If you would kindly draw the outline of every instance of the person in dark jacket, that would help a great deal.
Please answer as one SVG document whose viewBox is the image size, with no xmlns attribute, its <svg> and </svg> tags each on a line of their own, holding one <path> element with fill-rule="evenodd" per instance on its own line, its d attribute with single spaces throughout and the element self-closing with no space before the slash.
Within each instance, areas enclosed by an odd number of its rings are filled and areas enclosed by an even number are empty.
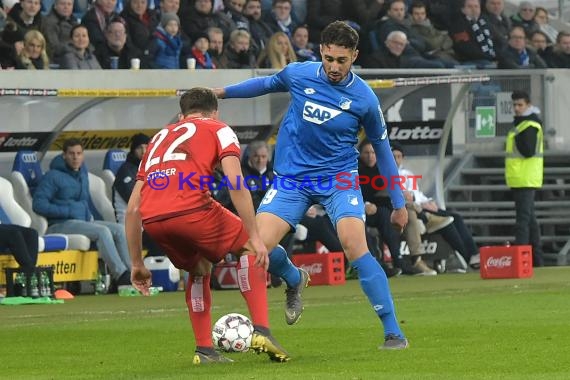
<svg viewBox="0 0 570 380">
<path fill-rule="evenodd" d="M 68 49 L 68 45 L 71 41 L 71 31 L 78 23 L 77 19 L 73 16 L 73 0 L 56 0 L 49 14 L 44 17 L 42 30 L 47 42 L 47 51 L 50 61 L 59 63 Z"/>
<path fill-rule="evenodd" d="M 531 104 L 529 94 L 523 91 L 513 91 L 511 98 L 513 102 L 514 118 L 514 127 L 507 133 L 505 152 L 505 177 L 507 186 L 511 189 L 515 203 L 516 220 L 515 225 L 515 245 L 532 245 L 533 253 L 533 266 L 543 266 L 543 255 L 540 236 L 540 228 L 534 210 L 534 201 L 536 189 L 541 188 L 543 183 L 543 133 L 542 122 L 538 116 L 539 110 Z"/>
<path fill-rule="evenodd" d="M 503 50 L 499 56 L 498 69 L 514 69 L 547 68 L 547 65 L 541 57 L 534 51 L 526 47 L 526 40 L 524 28 L 521 26 L 514 26 L 509 33 L 509 38 L 507 47 Z"/>
<path fill-rule="evenodd" d="M 112 195 L 112 200 L 117 220 L 120 225 L 124 225 L 127 205 L 134 187 L 136 180 L 136 175 L 142 158 L 148 146 L 150 139 L 147 135 L 140 133 L 133 136 L 131 142 L 130 150 L 125 161 L 118 170 L 113 184 Z M 147 248 L 148 252 L 147 256 L 152 256 L 161 255 L 162 251 L 154 241 L 149 237 L 147 233 L 143 231 L 143 245 Z"/>
<path fill-rule="evenodd" d="M 34 212 L 45 217 L 48 221 L 47 233 L 82 234 L 95 242 L 100 255 L 109 268 L 111 274 L 117 285 L 130 285 L 130 271 L 131 263 L 127 245 L 124 227 L 117 223 L 98 220 L 94 220 L 90 205 L 92 202 L 90 198 L 89 187 L 88 170 L 83 163 L 84 159 L 83 147 L 80 140 L 71 137 L 63 142 L 63 154 L 54 158 L 50 165 L 50 169 L 41 180 L 34 194 L 32 204 Z"/>
</svg>

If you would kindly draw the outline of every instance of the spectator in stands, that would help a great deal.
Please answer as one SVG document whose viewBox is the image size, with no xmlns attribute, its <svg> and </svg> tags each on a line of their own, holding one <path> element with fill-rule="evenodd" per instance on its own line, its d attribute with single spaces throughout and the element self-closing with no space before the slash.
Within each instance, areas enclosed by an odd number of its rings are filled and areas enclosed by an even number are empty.
<svg viewBox="0 0 570 380">
<path fill-rule="evenodd" d="M 91 46 L 87 29 L 84 25 L 78 24 L 73 27 L 70 33 L 71 37 L 71 40 L 68 44 L 67 51 L 59 63 L 60 65 L 60 69 L 76 69 L 85 70 L 102 69 L 95 55 L 93 47 Z"/>
<path fill-rule="evenodd" d="M 216 68 L 227 68 L 222 65 L 220 60 L 223 54 L 224 49 L 223 36 L 223 30 L 219 28 L 215 27 L 207 28 L 207 32 L 209 39 L 209 47 L 208 52 Z"/>
<path fill-rule="evenodd" d="M 291 16 L 297 23 L 304 23 L 306 18 L 307 12 L 307 0 L 291 0 L 292 5 Z M 262 10 L 262 14 L 267 14 L 271 12 L 273 6 L 274 0 L 261 0 Z"/>
<path fill-rule="evenodd" d="M 256 58 L 250 47 L 250 34 L 244 30 L 236 29 L 231 33 L 229 42 L 225 48 L 220 60 L 221 67 L 229 69 L 246 68 L 256 68 Z"/>
<path fill-rule="evenodd" d="M 453 47 L 459 61 L 464 64 L 470 65 L 474 65 L 478 68 L 491 68 L 496 67 L 497 53 L 495 47 L 496 43 L 493 38 L 489 24 L 486 18 L 481 15 L 481 8 L 479 0 L 461 0 L 464 2 L 460 13 L 451 19 L 448 32 L 454 43 Z"/>
<path fill-rule="evenodd" d="M 288 36 L 283 32 L 276 32 L 271 37 L 266 47 L 259 56 L 258 61 L 258 67 L 263 68 L 282 69 L 288 64 L 296 61 L 296 56 Z"/>
<path fill-rule="evenodd" d="M 197 37 L 192 48 L 190 57 L 196 58 L 196 69 L 216 69 L 215 63 L 213 61 L 208 51 L 209 49 L 209 39 L 208 34 L 204 33 Z"/>
<path fill-rule="evenodd" d="M 29 30 L 24 37 L 24 46 L 16 60 L 16 69 L 37 70 L 50 70 L 50 64 L 46 49 L 46 42 L 42 33 L 36 30 Z"/>
<path fill-rule="evenodd" d="M 131 69 L 131 59 L 136 58 L 140 59 L 140 68 L 143 69 L 149 68 L 148 56 L 130 42 L 127 35 L 127 31 L 125 22 L 122 18 L 118 17 L 109 21 L 105 33 L 106 43 L 95 48 L 95 54 L 100 64 L 103 69 L 111 69 L 111 57 L 118 57 L 118 69 Z"/>
<path fill-rule="evenodd" d="M 514 118 L 514 126 L 507 135 L 506 141 L 505 175 L 507 186 L 511 189 L 515 203 L 516 220 L 515 225 L 515 245 L 532 245 L 533 251 L 533 264 L 538 267 L 543 265 L 543 256 L 540 238 L 540 228 L 534 210 L 534 201 L 536 189 L 541 188 L 543 183 L 543 133 L 542 122 L 538 116 L 539 110 L 531 104 L 529 94 L 523 91 L 513 91 L 511 98 L 513 102 Z"/>
<path fill-rule="evenodd" d="M 430 57 L 434 57 L 449 63 L 449 66 L 454 66 L 458 64 L 452 46 L 453 46 L 453 42 L 446 31 L 441 31 L 435 28 L 427 17 L 427 10 L 426 5 L 422 1 L 416 0 L 411 4 L 411 17 L 408 18 L 406 23 L 415 34 L 422 37 L 425 41 L 427 50 L 426 54 Z M 490 0 L 494 1 L 498 0 Z"/>
<path fill-rule="evenodd" d="M 162 19 L 162 15 L 166 13 L 173 13 L 178 15 L 180 8 L 180 0 L 160 0 L 158 12 L 159 19 Z M 189 37 L 185 33 L 182 29 L 181 23 L 179 19 L 179 33 L 182 43 L 182 50 L 181 48 L 179 67 L 184 67 L 185 62 L 184 57 L 188 55 L 192 47 L 191 41 Z M 149 54 L 152 56 L 152 53 Z"/>
<path fill-rule="evenodd" d="M 20 2 L 15 4 L 10 10 L 8 16 L 17 26 L 21 30 L 23 34 L 30 30 L 42 31 L 43 25 L 43 17 L 41 14 L 41 4 L 40 0 L 21 0 Z"/>
<path fill-rule="evenodd" d="M 180 8 L 180 0 L 160 0 L 159 9 L 158 11 L 160 16 L 161 16 L 166 13 L 173 13 L 177 14 Z"/>
<path fill-rule="evenodd" d="M 388 36 L 384 44 L 376 51 L 369 55 L 363 63 L 363 67 L 374 68 L 446 68 L 444 63 L 437 59 L 425 59 L 412 48 L 405 54 L 405 50 L 408 43 L 405 32 L 399 31 L 392 31 Z"/>
<path fill-rule="evenodd" d="M 54 158 L 50 165 L 50 169 L 41 180 L 33 196 L 33 211 L 47 218 L 49 224 L 48 233 L 83 234 L 96 243 L 99 253 L 109 268 L 111 274 L 117 285 L 130 285 L 130 261 L 125 234 L 124 227 L 117 223 L 95 220 L 89 206 L 91 202 L 89 188 L 88 172 L 83 162 L 84 158 L 83 147 L 80 140 L 72 138 L 64 141 L 63 148 L 63 154 Z"/>
<path fill-rule="evenodd" d="M 549 22 L 549 13 L 545 8 L 541 7 L 537 7 L 535 13 L 534 20 L 538 26 L 538 30 L 542 31 L 547 37 L 549 43 L 554 43 L 556 40 L 558 34 L 558 30 L 552 26 Z"/>
<path fill-rule="evenodd" d="M 252 47 L 256 56 L 264 49 L 269 39 L 273 33 L 273 31 L 267 23 L 262 19 L 261 4 L 261 0 L 247 0 L 243 12 L 243 13 L 247 18 L 249 22 L 249 30 L 251 34 L 251 39 Z"/>
<path fill-rule="evenodd" d="M 320 56 L 317 52 L 313 44 L 309 42 L 309 31 L 307 25 L 299 25 L 294 29 L 291 42 L 296 55 L 297 62 L 312 61 L 320 61 Z"/>
<path fill-rule="evenodd" d="M 1 33 L 0 44 L 0 66 L 5 69 L 9 68 L 11 69 L 16 68 L 17 58 L 23 49 L 24 34 L 22 32 L 13 21 L 9 20 Z"/>
<path fill-rule="evenodd" d="M 483 12 L 482 12 L 489 24 L 489 28 L 493 39 L 496 43 L 495 49 L 498 50 L 505 48 L 508 42 L 508 36 L 512 26 L 510 18 L 505 15 L 504 10 L 505 5 L 504 0 L 487 0 L 485 4 Z"/>
<path fill-rule="evenodd" d="M 223 0 L 224 8 L 225 9 L 218 11 L 224 14 L 226 18 L 232 20 L 232 29 L 243 29 L 248 31 L 251 33 L 248 19 L 243 13 L 244 7 L 247 0 Z"/>
<path fill-rule="evenodd" d="M 319 44 L 321 31 L 329 24 L 334 21 L 347 19 L 343 11 L 342 0 L 310 0 L 307 4 L 307 16 L 306 21 L 309 28 L 309 35 L 311 43 Z M 293 31 L 295 27 L 293 27 L 291 31 Z"/>
<path fill-rule="evenodd" d="M 420 263 L 421 259 L 414 258 L 414 265 L 412 265 L 408 257 L 403 257 L 400 252 L 400 232 L 393 228 L 390 221 L 390 215 L 392 211 L 392 205 L 387 189 L 379 190 L 369 183 L 361 185 L 362 196 L 365 202 L 366 226 L 378 229 L 383 242 L 387 245 L 396 267 L 401 269 L 403 274 L 416 275 L 424 273 L 424 269 L 429 274 L 434 274 L 430 268 L 426 268 Z M 360 175 L 370 178 L 376 177 L 380 174 L 376 164 L 376 156 L 370 141 L 366 140 L 359 147 L 360 153 L 358 170 Z M 382 181 L 375 181 L 375 185 L 379 186 L 383 185 Z M 412 254 L 419 255 L 417 251 Z"/>
<path fill-rule="evenodd" d="M 270 27 L 274 33 L 280 31 L 284 32 L 290 38 L 294 29 L 298 24 L 296 20 L 293 18 L 291 13 L 292 9 L 292 0 L 273 0 L 271 12 L 265 17 L 265 21 Z"/>
<path fill-rule="evenodd" d="M 162 13 L 161 23 L 153 34 L 153 39 L 150 45 L 150 56 L 153 57 L 154 67 L 158 69 L 179 69 L 181 66 L 181 55 L 183 47 L 183 43 L 180 34 L 180 22 L 178 16 L 174 13 Z"/>
<path fill-rule="evenodd" d="M 98 50 L 100 46 L 105 46 L 107 42 L 106 39 L 106 32 L 108 25 L 112 19 L 116 19 L 118 15 L 115 11 L 117 0 L 95 0 L 93 5 L 85 14 L 81 21 L 83 25 L 87 27 L 90 40 L 96 51 Z"/>
<path fill-rule="evenodd" d="M 405 21 L 407 8 L 405 0 L 392 0 L 388 5 L 386 15 L 374 25 L 373 30 L 377 39 L 377 44 L 381 46 L 387 39 L 389 34 L 394 31 L 400 31 L 404 33 L 409 43 L 405 46 L 404 55 L 414 53 L 421 54 L 427 51 L 427 47 L 425 39 L 421 36 L 415 33 L 408 25 Z"/>
<path fill-rule="evenodd" d="M 42 31 L 46 39 L 48 56 L 51 62 L 59 63 L 68 49 L 68 45 L 71 41 L 71 29 L 79 23 L 73 14 L 73 0 L 55 0 L 54 4 L 48 15 L 44 17 Z"/>
<path fill-rule="evenodd" d="M 523 1 L 519 3 L 518 12 L 511 17 L 512 26 L 521 26 L 524 28 L 527 38 L 535 30 L 540 29 L 534 18 L 536 10 L 534 4 L 529 1 Z"/>
<path fill-rule="evenodd" d="M 570 32 L 564 31 L 560 31 L 557 36 L 556 43 L 552 49 L 552 53 L 545 56 L 548 67 L 553 68 L 570 68 Z"/>
<path fill-rule="evenodd" d="M 137 48 L 143 52 L 148 51 L 153 34 L 160 22 L 160 17 L 157 11 L 148 8 L 148 0 L 126 0 L 125 7 L 121 13 L 121 17 L 125 20 L 129 36 L 132 44 Z"/>
<path fill-rule="evenodd" d="M 543 32 L 538 30 L 532 33 L 529 40 L 529 44 L 530 48 L 534 49 L 538 54 L 545 62 L 548 67 L 550 57 L 553 51 L 553 46 L 548 43 L 548 39 L 547 35 Z"/>
<path fill-rule="evenodd" d="M 0 254 L 9 253 L 13 255 L 16 261 L 24 272 L 32 272 L 36 266 L 38 254 L 38 233 L 34 229 L 13 224 L 3 224 L 0 219 Z"/>
<path fill-rule="evenodd" d="M 356 22 L 360 27 L 362 31 L 367 31 L 376 21 L 381 19 L 384 14 L 385 0 L 343 0 L 342 3 L 343 18 Z"/>
<path fill-rule="evenodd" d="M 503 69 L 520 69 L 543 68 L 547 68 L 547 66 L 543 59 L 534 50 L 526 48 L 526 37 L 524 29 L 522 26 L 514 26 L 509 33 L 509 39 L 507 47 L 499 54 L 498 68 Z"/>
<path fill-rule="evenodd" d="M 196 0 L 193 4 L 190 1 L 183 3 L 179 14 L 181 22 L 182 29 L 187 36 L 193 41 L 197 38 L 196 37 L 211 27 L 217 27 L 223 30 L 224 38 L 228 38 L 235 27 L 233 21 L 222 13 L 213 13 L 212 0 Z"/>
<path fill-rule="evenodd" d="M 465 261 L 474 267 L 479 266 L 479 252 L 471 233 L 466 226 L 461 216 L 457 213 L 440 208 L 434 200 L 426 196 L 421 190 L 417 181 L 414 188 L 411 180 L 414 176 L 414 173 L 404 167 L 404 150 L 402 146 L 396 142 L 392 142 L 392 149 L 394 158 L 399 168 L 399 174 L 408 178 L 406 185 L 406 189 L 411 189 L 413 206 L 420 219 L 424 222 L 426 228 L 426 232 L 431 233 L 437 231 L 452 248 L 461 254 Z M 448 218 L 446 219 L 434 219 L 434 215 L 438 217 Z"/>
</svg>

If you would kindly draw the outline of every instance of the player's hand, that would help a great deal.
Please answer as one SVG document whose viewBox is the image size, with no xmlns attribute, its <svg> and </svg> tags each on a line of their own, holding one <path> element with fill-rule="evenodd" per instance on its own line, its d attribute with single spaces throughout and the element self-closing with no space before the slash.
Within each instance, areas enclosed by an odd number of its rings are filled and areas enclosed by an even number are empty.
<svg viewBox="0 0 570 380">
<path fill-rule="evenodd" d="M 216 96 L 217 98 L 222 99 L 225 97 L 225 89 L 223 88 L 213 88 L 212 90 Z"/>
<path fill-rule="evenodd" d="M 404 191 L 403 194 L 406 201 L 407 202 L 412 202 L 414 201 L 414 197 L 412 192 L 408 191 Z"/>
<path fill-rule="evenodd" d="M 253 248 L 256 257 L 254 265 L 262 267 L 267 271 L 269 263 L 269 256 L 268 251 L 263 241 L 259 238 L 251 239 L 251 244 Z"/>
<path fill-rule="evenodd" d="M 436 212 L 438 211 L 438 208 L 437 203 L 431 200 L 422 204 L 422 208 L 429 211 Z"/>
<path fill-rule="evenodd" d="M 133 287 L 146 296 L 150 295 L 150 291 L 149 289 L 152 283 L 151 280 L 151 272 L 144 266 L 133 266 L 131 270 L 131 282 Z"/>
<path fill-rule="evenodd" d="M 375 204 L 368 202 L 366 202 L 365 205 L 365 214 L 368 215 L 373 215 L 377 213 L 377 207 Z"/>
<path fill-rule="evenodd" d="M 403 229 L 404 229 L 408 222 L 408 213 L 406 207 L 403 207 L 399 209 L 394 209 L 391 214 L 390 220 L 393 226 L 394 226 L 400 230 L 401 233 Z"/>
</svg>

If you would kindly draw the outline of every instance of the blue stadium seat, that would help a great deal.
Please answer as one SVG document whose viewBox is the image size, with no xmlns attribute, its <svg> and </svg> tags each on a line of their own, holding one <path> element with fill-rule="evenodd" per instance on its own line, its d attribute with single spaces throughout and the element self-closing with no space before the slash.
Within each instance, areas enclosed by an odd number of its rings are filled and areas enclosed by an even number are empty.
<svg viewBox="0 0 570 380">
<path fill-rule="evenodd" d="M 107 197 L 111 200 L 113 199 L 112 194 L 112 189 L 113 185 L 117 172 L 121 166 L 126 160 L 127 154 L 125 151 L 118 149 L 109 149 L 105 155 L 101 177 L 105 183 Z"/>
</svg>

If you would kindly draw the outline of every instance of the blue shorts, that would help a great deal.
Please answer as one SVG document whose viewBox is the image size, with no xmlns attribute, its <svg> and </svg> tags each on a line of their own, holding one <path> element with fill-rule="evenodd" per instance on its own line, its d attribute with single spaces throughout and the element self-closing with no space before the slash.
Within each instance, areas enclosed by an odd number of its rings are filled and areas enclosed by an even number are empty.
<svg viewBox="0 0 570 380">
<path fill-rule="evenodd" d="M 258 213 L 265 212 L 276 215 L 290 224 L 293 229 L 303 217 L 310 206 L 314 204 L 322 204 L 336 229 L 339 220 L 345 217 L 354 217 L 365 220 L 364 202 L 360 189 L 356 184 L 357 171 L 343 173 L 342 177 L 332 178 L 325 178 L 320 181 L 307 179 L 302 181 L 276 175 L 272 185 L 265 195 L 257 211 Z"/>
</svg>

